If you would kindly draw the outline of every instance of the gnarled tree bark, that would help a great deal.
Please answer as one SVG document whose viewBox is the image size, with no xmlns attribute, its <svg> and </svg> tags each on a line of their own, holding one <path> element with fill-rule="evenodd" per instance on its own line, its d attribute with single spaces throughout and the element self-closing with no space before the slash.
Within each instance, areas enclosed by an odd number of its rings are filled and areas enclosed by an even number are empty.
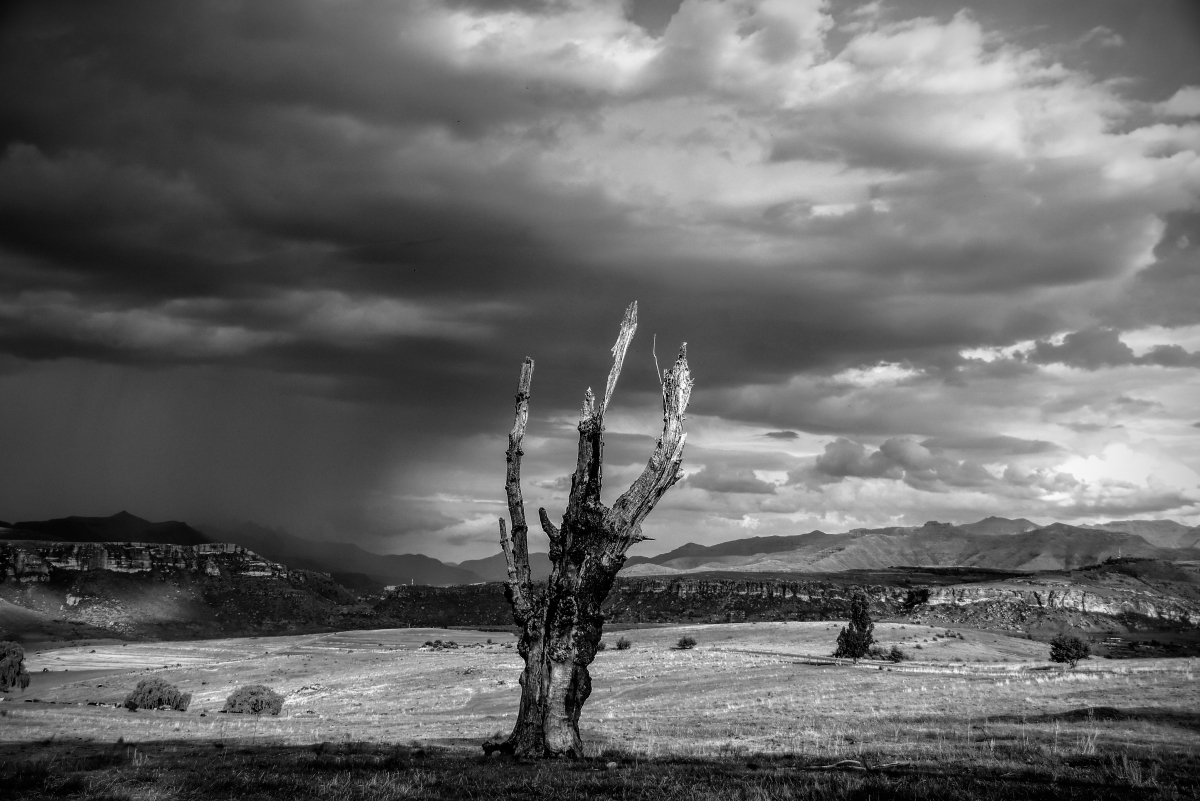
<svg viewBox="0 0 1200 801">
<path fill-rule="evenodd" d="M 506 487 L 511 529 L 500 519 L 500 535 L 508 572 L 506 594 L 520 630 L 518 650 L 525 661 L 519 717 L 507 741 L 484 743 L 485 752 L 499 751 L 525 757 L 582 757 L 583 749 L 578 727 L 581 710 L 591 691 L 590 666 L 602 634 L 602 605 L 632 545 L 645 539 L 640 525 L 662 496 L 680 477 L 685 438 L 683 422 L 692 387 L 684 343 L 673 366 L 662 374 L 664 421 L 662 433 L 644 471 L 610 508 L 601 503 L 604 415 L 619 377 L 625 353 L 637 327 L 637 302 L 628 307 L 613 352 L 614 360 L 601 403 L 587 389 L 579 424 L 578 456 L 567 507 L 560 526 L 554 526 L 544 508 L 538 510 L 540 523 L 550 540 L 551 575 L 544 587 L 532 583 L 528 559 L 527 526 L 520 483 L 521 447 L 527 422 L 533 359 L 525 359 L 516 399 L 515 421 L 508 438 Z"/>
</svg>

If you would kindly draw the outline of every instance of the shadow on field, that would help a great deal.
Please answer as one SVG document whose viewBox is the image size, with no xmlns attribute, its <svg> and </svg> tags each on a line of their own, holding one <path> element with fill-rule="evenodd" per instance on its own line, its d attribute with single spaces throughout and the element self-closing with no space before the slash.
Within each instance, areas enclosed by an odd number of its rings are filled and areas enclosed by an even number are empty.
<svg viewBox="0 0 1200 801">
<path fill-rule="evenodd" d="M 1147 707 L 1122 709 L 1106 706 L 1095 706 L 1069 710 L 1064 712 L 1035 715 L 1007 715 L 991 716 L 990 721 L 995 722 L 1026 723 L 1031 724 L 1061 722 L 1083 723 L 1090 722 L 1119 721 L 1144 722 L 1161 725 L 1173 726 L 1193 731 L 1200 732 L 1200 712 Z"/>
<path fill-rule="evenodd" d="M 580 761 L 526 761 L 482 756 L 477 742 L 458 741 L 445 745 L 350 742 L 292 746 L 234 741 L 99 742 L 51 740 L 0 745 L 0 783 L 6 799 L 47 798 L 127 799 L 137 797 L 333 799 L 553 799 L 650 798 L 671 801 L 678 799 L 912 799 L 1107 799 L 1191 797 L 1200 785 L 1194 773 L 1158 774 L 1149 782 L 1113 774 L 1104 758 L 1071 765 L 1060 762 L 999 767 L 982 763 L 908 764 L 881 770 L 848 769 L 849 759 L 830 766 L 792 756 L 747 756 L 713 759 L 672 757 L 649 759 L 613 750 Z M 1122 764 L 1128 773 L 1133 762 L 1127 758 Z"/>
</svg>

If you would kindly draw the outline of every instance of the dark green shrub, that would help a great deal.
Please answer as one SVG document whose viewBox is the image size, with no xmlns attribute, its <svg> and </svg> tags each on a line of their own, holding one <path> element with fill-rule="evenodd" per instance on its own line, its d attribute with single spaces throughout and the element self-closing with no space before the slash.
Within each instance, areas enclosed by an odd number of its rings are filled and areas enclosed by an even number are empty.
<svg viewBox="0 0 1200 801">
<path fill-rule="evenodd" d="M 21 690 L 26 689 L 30 682 L 30 676 L 24 665 L 24 651 L 22 646 L 15 642 L 5 641 L 0 643 L 0 692 L 7 692 L 15 687 Z"/>
<path fill-rule="evenodd" d="M 154 709 L 165 708 L 180 711 L 186 711 L 192 697 L 191 693 L 184 693 L 176 686 L 159 677 L 151 677 L 140 681 L 124 700 L 124 707 L 133 710 L 140 708 Z"/>
<path fill-rule="evenodd" d="M 222 711 L 226 713 L 245 713 L 259 715 L 266 713 L 277 716 L 281 711 L 284 700 L 283 696 L 263 685 L 245 685 L 234 690 L 227 699 Z"/>
<path fill-rule="evenodd" d="M 680 650 L 688 650 L 692 649 L 696 646 L 697 642 L 695 638 L 690 636 L 685 635 L 677 640 L 676 648 Z"/>
<path fill-rule="evenodd" d="M 891 649 L 888 652 L 886 658 L 890 661 L 897 663 L 911 658 L 899 648 L 898 645 L 893 645 Z"/>
<path fill-rule="evenodd" d="M 1063 633 L 1058 635 L 1051 640 L 1050 660 L 1057 663 L 1069 663 L 1070 668 L 1074 668 L 1079 660 L 1090 658 L 1090 647 L 1081 638 Z"/>
<path fill-rule="evenodd" d="M 631 647 L 631 641 L 624 637 L 619 637 L 617 640 L 615 645 L 616 649 L 620 651 L 627 650 Z"/>
<path fill-rule="evenodd" d="M 605 651 L 607 648 L 607 643 L 603 641 L 599 641 L 596 646 L 596 651 L 599 652 Z"/>
</svg>

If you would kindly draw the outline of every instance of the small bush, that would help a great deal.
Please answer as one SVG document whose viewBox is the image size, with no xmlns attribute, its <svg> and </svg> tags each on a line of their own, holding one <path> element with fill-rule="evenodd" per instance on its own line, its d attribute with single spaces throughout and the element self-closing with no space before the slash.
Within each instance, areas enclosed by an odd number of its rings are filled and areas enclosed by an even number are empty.
<svg viewBox="0 0 1200 801">
<path fill-rule="evenodd" d="M 599 641 L 596 646 L 596 651 L 599 652 L 605 651 L 607 648 L 607 643 L 603 641 Z"/>
<path fill-rule="evenodd" d="M 0 643 L 0 692 L 7 692 L 15 687 L 21 690 L 27 689 L 31 679 L 24 665 L 24 651 L 21 645 L 15 642 L 5 641 Z"/>
<path fill-rule="evenodd" d="M 246 713 L 258 715 L 265 713 L 277 716 L 281 711 L 284 700 L 282 696 L 263 685 L 245 685 L 234 690 L 227 699 L 222 712 L 229 713 Z"/>
<path fill-rule="evenodd" d="M 888 652 L 886 658 L 891 661 L 897 663 L 911 658 L 896 645 L 893 645 L 891 649 Z"/>
<path fill-rule="evenodd" d="M 160 677 L 151 677 L 140 681 L 124 700 L 124 706 L 132 711 L 139 708 L 154 709 L 163 708 L 186 712 L 193 694 L 181 692 L 178 687 L 166 681 Z"/>
<path fill-rule="evenodd" d="M 619 637 L 617 640 L 615 645 L 616 649 L 620 651 L 627 650 L 631 647 L 631 641 L 624 637 Z"/>
<path fill-rule="evenodd" d="M 697 643 L 696 638 L 686 635 L 678 639 L 676 646 L 678 650 L 688 650 L 693 649 Z"/>
</svg>

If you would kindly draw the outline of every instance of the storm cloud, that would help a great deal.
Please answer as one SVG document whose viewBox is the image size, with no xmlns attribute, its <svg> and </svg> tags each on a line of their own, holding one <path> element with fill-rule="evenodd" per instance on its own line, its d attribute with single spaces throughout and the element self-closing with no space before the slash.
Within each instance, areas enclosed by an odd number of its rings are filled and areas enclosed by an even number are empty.
<svg viewBox="0 0 1200 801">
<path fill-rule="evenodd" d="M 1195 405 L 1200 369 L 1200 19 L 1186 2 L 1124 12 L 1083 2 L 1055 4 L 1035 26 L 1005 3 L 753 0 L 478 2 L 214 2 L 10 3 L 0 21 L 0 437 L 5 443 L 0 518 L 132 512 L 156 518 L 252 519 L 309 534 L 459 559 L 492 553 L 513 387 L 526 354 L 537 359 L 527 464 L 531 503 L 559 504 L 574 445 L 573 418 L 585 388 L 602 382 L 622 309 L 636 298 L 643 316 L 610 417 L 609 485 L 634 476 L 651 449 L 659 416 L 655 364 L 686 339 L 696 379 L 687 477 L 646 524 L 660 546 L 724 539 L 746 529 L 844 526 L 988 514 L 1092 521 L 1118 508 L 1200 522 Z"/>
</svg>

